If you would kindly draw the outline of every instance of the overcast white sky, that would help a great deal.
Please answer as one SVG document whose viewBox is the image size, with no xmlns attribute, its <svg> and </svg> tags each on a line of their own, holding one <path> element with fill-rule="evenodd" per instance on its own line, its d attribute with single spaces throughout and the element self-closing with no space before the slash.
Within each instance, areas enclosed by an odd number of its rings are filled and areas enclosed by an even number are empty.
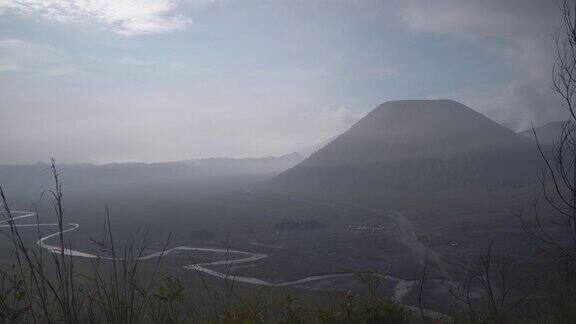
<svg viewBox="0 0 576 324">
<path fill-rule="evenodd" d="M 0 0 L 0 163 L 32 163 L 54 157 L 63 162 L 162 161 L 214 156 L 249 157 L 284 154 L 311 146 L 344 130 L 379 103 L 392 99 L 449 98 L 457 100 L 511 128 L 522 129 L 534 121 L 537 125 L 563 117 L 551 88 L 551 69 L 554 58 L 552 35 L 559 15 L 554 1 L 535 0 L 209 0 Z"/>
</svg>

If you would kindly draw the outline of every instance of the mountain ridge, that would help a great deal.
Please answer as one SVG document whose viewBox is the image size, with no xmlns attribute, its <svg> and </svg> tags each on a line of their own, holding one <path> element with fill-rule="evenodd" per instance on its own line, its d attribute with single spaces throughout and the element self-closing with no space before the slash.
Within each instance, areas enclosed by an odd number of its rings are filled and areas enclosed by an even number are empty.
<svg viewBox="0 0 576 324">
<path fill-rule="evenodd" d="M 535 127 L 534 129 L 530 128 L 523 131 L 517 133 L 535 142 L 534 132 L 535 130 L 539 143 L 547 145 L 551 145 L 555 143 L 560 135 L 562 130 L 563 125 L 568 121 L 553 121 L 539 127 Z"/>
</svg>

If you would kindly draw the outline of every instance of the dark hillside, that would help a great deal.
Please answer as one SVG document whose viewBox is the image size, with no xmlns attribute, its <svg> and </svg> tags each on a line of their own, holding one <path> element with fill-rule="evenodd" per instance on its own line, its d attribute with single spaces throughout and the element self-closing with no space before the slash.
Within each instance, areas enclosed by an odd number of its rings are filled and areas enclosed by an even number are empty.
<svg viewBox="0 0 576 324">
<path fill-rule="evenodd" d="M 540 161 L 534 143 L 465 106 L 452 100 L 407 100 L 387 102 L 377 107 L 347 131 L 302 162 L 275 178 L 270 185 L 280 191 L 295 192 L 372 194 L 387 191 L 434 191 L 465 187 L 480 187 L 488 189 L 529 185 L 534 180 Z"/>
</svg>

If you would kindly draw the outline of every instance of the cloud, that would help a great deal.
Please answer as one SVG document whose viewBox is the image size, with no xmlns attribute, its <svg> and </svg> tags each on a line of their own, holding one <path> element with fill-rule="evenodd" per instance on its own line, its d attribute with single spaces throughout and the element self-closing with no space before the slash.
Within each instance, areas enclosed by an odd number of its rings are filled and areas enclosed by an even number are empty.
<svg viewBox="0 0 576 324">
<path fill-rule="evenodd" d="M 166 161 L 205 157 L 258 157 L 283 154 L 298 151 L 337 135 L 352 125 L 361 116 L 343 107 L 338 108 L 321 104 L 322 96 L 307 87 L 287 87 L 281 91 L 250 92 L 247 86 L 215 88 L 211 86 L 187 84 L 181 87 L 125 87 L 117 89 L 91 89 L 60 88 L 57 96 L 49 89 L 37 88 L 33 85 L 23 94 L 17 90 L 26 82 L 12 84 L 0 78 L 0 97 L 4 103 L 1 107 L 0 132 L 0 163 L 35 163 L 53 155 L 61 162 L 91 162 L 102 163 L 122 161 Z M 26 125 L 26 131 L 22 132 L 22 125 Z"/>
<path fill-rule="evenodd" d="M 520 36 L 526 36 L 531 37 L 535 34 L 540 34 L 550 27 L 549 22 L 557 17 L 558 9 L 554 3 L 537 0 L 510 0 L 506 1 L 492 0 L 481 1 L 467 0 L 444 0 L 426 1 L 406 0 L 401 2 L 400 17 L 414 30 L 421 30 L 440 33 L 452 33 L 468 37 L 487 36 L 507 37 L 516 38 Z"/>
<path fill-rule="evenodd" d="M 550 36 L 559 22 L 559 11 L 554 1 L 526 0 L 516 0 L 502 1 L 490 0 L 484 1 L 462 0 L 450 0 L 424 1 L 407 0 L 402 2 L 403 6 L 400 10 L 399 15 L 409 29 L 413 31 L 455 35 L 470 40 L 480 45 L 489 47 L 524 63 L 542 63 L 555 51 L 550 47 L 552 40 Z M 501 40 L 492 42 L 489 40 Z"/>
<path fill-rule="evenodd" d="M 520 81 L 515 81 L 503 87 L 499 87 L 483 91 L 472 89 L 463 90 L 458 92 L 437 94 L 428 97 L 431 98 L 451 98 L 459 101 L 482 113 L 488 117 L 499 122 L 505 126 L 518 131 L 530 128 L 533 122 L 536 127 L 542 125 L 549 121 L 562 120 L 567 118 L 566 111 L 562 108 L 558 97 L 549 88 L 545 87 L 536 86 L 532 83 Z"/>
<path fill-rule="evenodd" d="M 302 121 L 307 121 L 322 137 L 329 138 L 339 134 L 345 131 L 361 118 L 361 114 L 353 112 L 344 107 L 334 108 L 324 107 L 302 113 Z"/>
<path fill-rule="evenodd" d="M 467 91 L 453 95 L 471 104 L 476 104 L 479 110 L 515 128 L 521 128 L 532 122 L 540 123 L 553 119 L 561 118 L 562 112 L 558 100 L 551 90 L 551 76 L 555 53 L 554 45 L 551 36 L 559 22 L 559 11 L 554 1 L 528 0 L 511 0 L 507 1 L 491 0 L 482 1 L 466 0 L 444 0 L 426 1 L 406 0 L 401 2 L 398 14 L 407 30 L 417 33 L 430 33 L 455 37 L 465 40 L 498 59 L 502 59 L 512 68 L 514 75 L 508 75 L 508 84 L 504 86 L 499 85 L 488 91 L 477 90 Z"/>
<path fill-rule="evenodd" d="M 51 46 L 38 44 L 24 40 L 18 39 L 0 39 L 0 73 L 9 73 L 13 72 L 22 73 L 31 73 L 51 75 L 61 75 L 71 73 L 77 69 L 66 64 L 65 59 L 66 55 L 60 50 Z"/>
<path fill-rule="evenodd" d="M 27 16 L 38 17 L 65 23 L 93 23 L 105 29 L 110 30 L 116 33 L 128 36 L 150 34 L 166 33 L 186 29 L 191 23 L 191 18 L 175 13 L 180 1 L 176 0 L 2 0 L 0 4 L 0 13 L 14 13 Z"/>
</svg>

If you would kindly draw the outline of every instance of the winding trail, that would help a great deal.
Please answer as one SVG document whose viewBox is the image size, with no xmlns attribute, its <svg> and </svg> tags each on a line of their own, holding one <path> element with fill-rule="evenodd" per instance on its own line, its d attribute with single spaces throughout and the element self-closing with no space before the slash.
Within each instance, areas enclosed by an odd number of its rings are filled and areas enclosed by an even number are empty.
<svg viewBox="0 0 576 324">
<path fill-rule="evenodd" d="M 301 279 L 283 282 L 272 282 L 253 277 L 239 276 L 207 268 L 209 266 L 235 265 L 255 262 L 268 257 L 268 254 L 236 250 L 216 248 L 211 248 L 184 246 L 178 246 L 173 248 L 157 252 L 137 258 L 137 260 L 147 260 L 162 257 L 178 251 L 207 252 L 226 254 L 226 259 L 210 262 L 190 264 L 183 266 L 184 269 L 197 271 L 218 278 L 256 285 L 273 287 L 294 286 L 310 282 L 342 277 L 350 277 L 355 275 L 355 273 L 344 273 L 309 276 Z M 11 211 L 12 219 L 6 218 L 6 213 L 0 210 L 0 214 L 4 216 L 4 219 L 0 220 L 0 228 L 7 228 L 11 227 L 10 220 L 15 227 L 37 227 L 35 228 L 58 226 L 58 223 L 45 223 L 15 224 L 14 221 L 28 218 L 36 216 L 36 213 L 28 211 Z M 392 300 L 401 303 L 406 296 L 414 289 L 417 284 L 417 280 L 407 280 L 385 274 L 384 278 L 396 283 L 393 295 L 391 296 Z M 42 237 L 37 241 L 37 245 L 51 253 L 62 254 L 62 249 L 60 246 L 50 245 L 46 241 L 63 233 L 74 231 L 81 226 L 76 223 L 66 223 L 69 228 Z M 106 260 L 122 260 L 122 258 L 115 258 L 107 256 L 102 256 L 71 249 L 66 247 L 63 252 L 67 256 Z M 424 309 L 425 314 L 432 318 L 441 318 L 446 315 L 428 309 Z M 408 309 L 416 313 L 418 312 L 418 308 L 408 305 L 402 304 Z M 240 257 L 233 259 L 227 259 L 231 255 L 237 255 Z"/>
<path fill-rule="evenodd" d="M 450 265 L 445 261 L 443 256 L 422 242 L 417 235 L 418 232 L 414 225 L 404 216 L 404 214 L 398 211 L 391 211 L 385 213 L 397 223 L 400 229 L 401 237 L 401 242 L 410 248 L 416 260 L 424 267 L 426 261 L 436 264 L 443 276 L 451 282 L 456 282 L 449 271 Z M 383 212 L 377 210 L 373 212 Z"/>
<path fill-rule="evenodd" d="M 213 276 L 222 279 L 232 280 L 239 282 L 264 286 L 288 286 L 297 285 L 314 281 L 343 277 L 353 276 L 353 273 L 347 273 L 331 274 L 311 276 L 296 280 L 276 283 L 253 277 L 240 276 L 214 270 L 206 267 L 211 266 L 235 265 L 254 262 L 268 257 L 267 254 L 236 250 L 229 249 L 196 247 L 186 246 L 178 246 L 137 258 L 135 260 L 147 260 L 169 255 L 173 252 L 183 251 L 198 252 L 208 252 L 226 254 L 227 258 L 223 260 L 185 265 L 183 268 L 189 270 L 193 270 Z M 56 232 L 42 237 L 35 243 L 42 248 L 52 253 L 56 253 L 60 254 L 62 250 L 61 246 L 49 245 L 46 241 L 61 234 L 59 230 Z M 123 258 L 115 258 L 107 256 L 101 256 L 67 248 L 63 250 L 64 255 L 86 258 L 106 260 L 120 260 Z M 36 216 L 36 213 L 27 211 L 11 211 L 13 221 Z M 30 224 L 14 224 L 15 227 L 45 227 L 58 226 L 58 223 L 34 223 Z M 81 226 L 76 223 L 65 223 L 70 227 L 62 231 L 62 233 L 70 232 L 77 229 Z M 6 228 L 12 225 L 7 224 L 10 220 L 5 217 L 0 223 L 0 228 Z M 237 255 L 240 257 L 233 259 L 227 259 L 231 255 Z M 0 213 L 6 215 L 5 211 Z"/>
</svg>

